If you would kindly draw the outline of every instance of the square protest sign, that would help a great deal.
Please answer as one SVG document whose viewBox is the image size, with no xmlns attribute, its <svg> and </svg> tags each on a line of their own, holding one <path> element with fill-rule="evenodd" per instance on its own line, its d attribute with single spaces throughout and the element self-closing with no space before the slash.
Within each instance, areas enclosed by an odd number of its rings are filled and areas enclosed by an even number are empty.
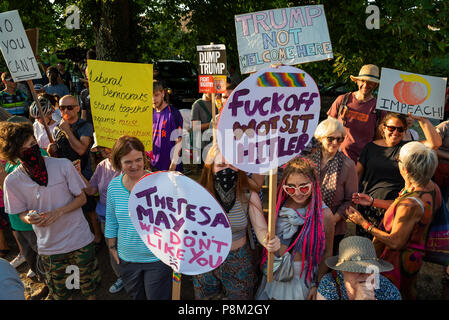
<svg viewBox="0 0 449 320">
<path fill-rule="evenodd" d="M 153 65 L 148 64 L 113 62 L 106 61 L 88 60 L 88 74 L 91 108 L 95 132 L 98 145 L 111 148 L 119 137 L 123 135 L 129 135 L 139 138 L 145 146 L 146 151 L 152 150 L 152 139 L 153 107 L 152 103 L 153 79 Z"/>
<path fill-rule="evenodd" d="M 382 110 L 405 114 L 410 113 L 417 116 L 435 119 L 443 119 L 444 109 L 444 101 L 447 78 L 442 78 L 417 74 L 386 68 L 382 68 L 376 108 Z"/>
<path fill-rule="evenodd" d="M 334 58 L 323 5 L 306 6 L 269 10 L 239 15 L 235 16 L 235 21 L 240 67 L 241 74 L 254 72 L 270 66 L 272 64 L 294 65 L 309 62 L 330 59 Z"/>
<path fill-rule="evenodd" d="M 226 91 L 226 47 L 222 44 L 217 45 L 207 45 L 197 46 L 199 71 L 199 93 L 222 93 Z"/>
<path fill-rule="evenodd" d="M 13 79 L 16 82 L 41 78 L 41 74 L 31 47 L 18 12 L 16 9 L 12 11 L 0 13 L 0 48 L 6 63 Z"/>
</svg>

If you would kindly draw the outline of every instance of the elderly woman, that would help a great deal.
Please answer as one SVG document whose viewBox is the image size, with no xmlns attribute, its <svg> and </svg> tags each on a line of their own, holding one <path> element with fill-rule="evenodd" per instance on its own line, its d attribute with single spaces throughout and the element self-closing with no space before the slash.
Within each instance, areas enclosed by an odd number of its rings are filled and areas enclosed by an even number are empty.
<svg viewBox="0 0 449 320">
<path fill-rule="evenodd" d="M 193 276 L 193 282 L 196 299 L 215 299 L 223 295 L 228 299 L 253 299 L 255 283 L 257 282 L 256 267 L 252 261 L 252 253 L 250 247 L 252 237 L 248 232 L 248 225 L 252 226 L 258 241 L 270 252 L 277 251 L 280 247 L 280 241 L 278 236 L 268 242 L 268 227 L 263 215 L 262 206 L 258 194 L 251 188 L 245 173 L 227 163 L 215 143 L 209 150 L 200 180 L 200 184 L 208 190 L 222 206 L 230 221 L 232 236 L 232 242 L 229 254 L 224 262 L 217 268 L 209 272 Z"/>
<path fill-rule="evenodd" d="M 346 210 L 351 204 L 353 193 L 357 192 L 358 188 L 357 174 L 355 164 L 350 158 L 346 157 L 340 149 L 340 147 L 346 135 L 346 131 L 342 124 L 337 120 L 333 118 L 328 118 L 320 123 L 316 129 L 314 136 L 320 144 L 315 152 L 310 155 L 311 160 L 317 165 L 319 179 L 322 198 L 324 202 L 330 209 L 334 215 L 336 225 L 335 229 L 333 249 L 335 255 L 337 252 L 339 243 L 343 238 L 346 232 Z"/>
<path fill-rule="evenodd" d="M 398 289 L 385 277 L 378 273 L 392 270 L 393 266 L 389 263 L 385 261 L 377 259 L 375 249 L 371 241 L 367 238 L 356 236 L 351 236 L 342 240 L 339 247 L 339 254 L 335 256 L 327 258 L 326 263 L 328 267 L 335 270 L 327 274 L 321 279 L 318 289 L 317 300 L 400 300 L 401 296 Z"/>
<path fill-rule="evenodd" d="M 143 143 L 138 138 L 127 136 L 122 136 L 115 143 L 112 149 L 111 160 L 113 169 L 121 174 L 110 181 L 107 191 L 105 237 L 107 239 L 110 252 L 118 265 L 121 277 L 126 291 L 136 300 L 167 300 L 171 298 L 171 281 L 172 273 L 171 269 L 157 258 L 144 243 L 134 227 L 129 215 L 128 202 L 131 190 L 140 179 L 149 172 L 145 170 L 147 160 Z"/>
<path fill-rule="evenodd" d="M 387 200 L 394 200 L 404 185 L 404 180 L 398 168 L 397 157 L 402 146 L 408 142 L 402 140 L 407 127 L 407 121 L 404 115 L 393 113 L 388 113 L 383 120 L 381 127 L 383 139 L 376 140 L 366 145 L 361 154 L 357 165 L 357 169 L 359 180 L 359 192 L 377 198 Z M 427 118 L 413 116 L 409 114 L 409 117 L 418 121 L 424 133 L 426 140 L 420 142 L 433 149 L 438 148 L 441 144 L 441 138 L 431 123 Z M 369 207 L 360 207 L 358 208 L 364 217 L 370 223 L 377 227 L 382 220 L 384 213 L 384 209 Z M 361 228 L 357 227 L 357 234 L 371 238 L 372 236 Z"/>
<path fill-rule="evenodd" d="M 20 165 L 5 178 L 4 185 L 5 209 L 11 215 L 19 215 L 22 221 L 32 225 L 37 238 L 37 248 L 46 276 L 47 284 L 54 299 L 60 300 L 71 298 L 72 292 L 66 284 L 70 273 L 66 272 L 67 268 L 75 263 L 78 268 L 80 289 L 83 294 L 90 299 L 94 299 L 100 279 L 100 274 L 93 244 L 94 237 L 80 207 L 86 203 L 86 197 L 82 189 L 86 186 L 69 160 L 47 157 L 43 157 L 33 133 L 32 124 L 24 123 L 0 123 L 0 157 L 14 163 L 20 158 Z"/>
<path fill-rule="evenodd" d="M 363 194 L 354 194 L 354 203 L 383 207 L 388 207 L 380 227 L 376 226 L 365 219 L 358 211 L 351 207 L 347 211 L 349 219 L 374 236 L 374 241 L 379 258 L 383 259 L 393 264 L 394 270 L 385 274 L 399 289 L 403 297 L 407 299 L 416 299 L 416 278 L 422 264 L 422 259 L 425 252 L 426 235 L 433 216 L 433 211 L 441 205 L 441 199 L 438 187 L 431 179 L 437 165 L 437 157 L 435 151 L 418 142 L 410 142 L 401 148 L 398 159 L 399 171 L 405 182 L 405 186 L 394 202 L 375 199 Z"/>
</svg>

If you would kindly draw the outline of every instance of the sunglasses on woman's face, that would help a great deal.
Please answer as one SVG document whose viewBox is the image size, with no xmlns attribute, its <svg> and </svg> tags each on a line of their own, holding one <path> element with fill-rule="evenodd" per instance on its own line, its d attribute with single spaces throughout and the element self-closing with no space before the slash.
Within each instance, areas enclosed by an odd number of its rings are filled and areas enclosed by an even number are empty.
<svg viewBox="0 0 449 320">
<path fill-rule="evenodd" d="M 326 138 L 329 143 L 333 143 L 334 139 L 335 140 L 339 143 L 342 143 L 343 142 L 345 138 L 343 137 L 335 137 L 330 136 L 326 137 Z"/>
<path fill-rule="evenodd" d="M 309 193 L 311 189 L 312 185 L 312 183 L 306 183 L 308 184 L 303 184 L 299 186 L 297 186 L 283 185 L 283 188 L 286 193 L 290 195 L 294 195 L 296 192 L 298 190 L 300 194 L 305 195 Z"/>
<path fill-rule="evenodd" d="M 403 133 L 405 130 L 405 128 L 401 126 L 402 127 L 400 127 L 385 125 L 385 127 L 388 131 L 392 133 L 393 132 L 396 130 L 400 133 Z"/>
</svg>

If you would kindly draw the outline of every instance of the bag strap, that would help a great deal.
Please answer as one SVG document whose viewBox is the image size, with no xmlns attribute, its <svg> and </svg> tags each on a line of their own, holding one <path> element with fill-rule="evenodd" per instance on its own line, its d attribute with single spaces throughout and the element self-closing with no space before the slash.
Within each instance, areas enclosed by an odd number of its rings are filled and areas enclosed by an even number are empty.
<svg viewBox="0 0 449 320">
<path fill-rule="evenodd" d="M 351 92 L 349 92 L 345 94 L 342 101 L 338 107 L 337 114 L 337 118 L 338 120 L 341 116 L 342 120 L 345 116 L 345 108 L 347 104 L 349 97 L 351 94 Z"/>
</svg>

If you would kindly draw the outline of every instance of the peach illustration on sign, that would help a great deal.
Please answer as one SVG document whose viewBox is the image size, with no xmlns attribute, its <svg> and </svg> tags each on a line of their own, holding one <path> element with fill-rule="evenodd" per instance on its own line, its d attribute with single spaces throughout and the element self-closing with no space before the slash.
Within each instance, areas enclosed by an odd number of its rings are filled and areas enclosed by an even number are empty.
<svg viewBox="0 0 449 320">
<path fill-rule="evenodd" d="M 419 105 L 429 98 L 431 91 L 431 87 L 428 81 L 424 78 L 418 75 L 412 74 L 408 75 L 400 74 L 400 76 L 403 80 L 398 82 L 394 87 L 393 92 L 394 95 L 399 102 L 410 105 Z"/>
</svg>

